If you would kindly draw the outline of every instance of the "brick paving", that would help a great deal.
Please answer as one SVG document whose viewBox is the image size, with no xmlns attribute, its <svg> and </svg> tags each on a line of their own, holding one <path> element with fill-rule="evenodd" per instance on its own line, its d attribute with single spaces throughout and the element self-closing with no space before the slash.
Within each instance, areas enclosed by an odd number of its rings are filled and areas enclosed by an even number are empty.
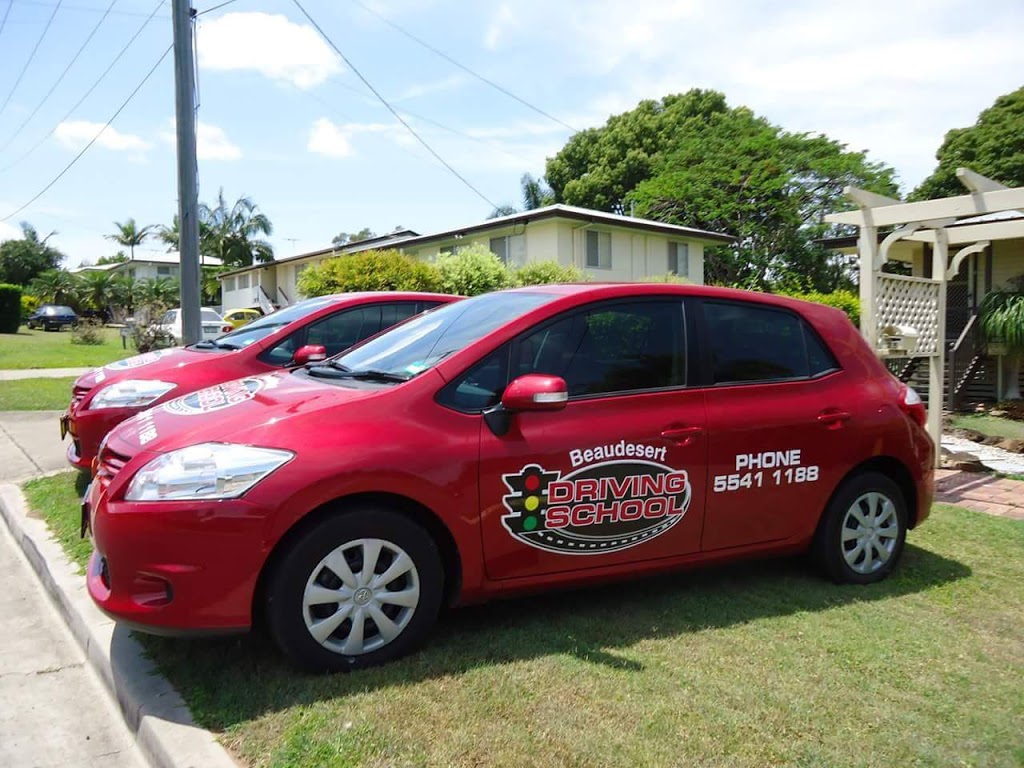
<svg viewBox="0 0 1024 768">
<path fill-rule="evenodd" d="M 975 511 L 1024 521 L 1024 482 L 1005 478 L 999 478 L 986 473 L 973 473 L 950 469 L 936 470 L 935 501 L 955 505 Z"/>
</svg>

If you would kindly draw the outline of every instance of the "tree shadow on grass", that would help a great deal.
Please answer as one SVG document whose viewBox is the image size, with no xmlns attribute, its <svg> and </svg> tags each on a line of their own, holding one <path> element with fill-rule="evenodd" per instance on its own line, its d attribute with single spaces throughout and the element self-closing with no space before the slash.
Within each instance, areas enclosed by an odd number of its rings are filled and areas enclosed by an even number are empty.
<svg viewBox="0 0 1024 768">
<path fill-rule="evenodd" d="M 456 675 L 476 668 L 563 653 L 628 674 L 644 670 L 643 664 L 618 652 L 640 641 L 670 637 L 802 612 L 820 612 L 862 601 L 881 601 L 912 594 L 968 577 L 972 570 L 963 564 L 908 544 L 900 567 L 887 581 L 867 587 L 837 586 L 818 577 L 801 558 L 743 563 L 658 576 L 600 587 L 550 593 L 455 610 L 441 618 L 438 629 L 422 650 L 389 665 L 347 674 L 304 675 L 289 667 L 262 631 L 234 638 L 197 640 L 145 637 L 144 647 L 187 701 L 198 724 L 218 731 L 269 712 L 391 686 L 400 686 L 441 676 Z"/>
</svg>

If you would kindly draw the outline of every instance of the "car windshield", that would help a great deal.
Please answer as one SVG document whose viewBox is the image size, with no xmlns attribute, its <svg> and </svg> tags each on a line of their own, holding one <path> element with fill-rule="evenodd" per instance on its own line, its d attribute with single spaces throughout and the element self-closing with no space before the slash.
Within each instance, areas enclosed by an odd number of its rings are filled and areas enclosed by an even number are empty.
<svg viewBox="0 0 1024 768">
<path fill-rule="evenodd" d="M 337 301 L 337 298 L 321 297 L 300 302 L 257 319 L 236 330 L 219 337 L 218 346 L 234 349 L 246 347 L 263 339 L 285 326 Z"/>
<path fill-rule="evenodd" d="M 552 300 L 557 294 L 530 292 L 503 292 L 486 294 L 444 306 L 413 319 L 348 352 L 332 359 L 331 365 L 349 373 L 372 372 L 397 379 L 409 379 L 427 370 L 449 355 L 462 349 L 518 316 Z"/>
</svg>

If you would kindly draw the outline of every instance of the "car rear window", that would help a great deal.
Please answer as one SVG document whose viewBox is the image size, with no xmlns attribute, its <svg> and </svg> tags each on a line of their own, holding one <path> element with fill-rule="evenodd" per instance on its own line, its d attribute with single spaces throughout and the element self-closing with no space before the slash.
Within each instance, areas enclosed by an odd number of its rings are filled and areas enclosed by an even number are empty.
<svg viewBox="0 0 1024 768">
<path fill-rule="evenodd" d="M 703 308 L 707 342 L 710 352 L 713 384 L 731 384 L 812 378 L 837 369 L 835 358 L 813 330 L 797 315 L 786 310 L 737 302 L 722 302 L 704 301 Z"/>
<path fill-rule="evenodd" d="M 201 310 L 201 318 L 203 322 L 221 322 L 221 317 L 213 310 L 205 308 Z"/>
</svg>

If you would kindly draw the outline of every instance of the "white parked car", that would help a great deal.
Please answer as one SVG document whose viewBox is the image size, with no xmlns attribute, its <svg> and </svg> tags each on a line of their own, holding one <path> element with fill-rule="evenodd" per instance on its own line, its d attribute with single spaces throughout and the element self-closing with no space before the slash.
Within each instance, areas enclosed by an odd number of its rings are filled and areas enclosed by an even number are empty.
<svg viewBox="0 0 1024 768">
<path fill-rule="evenodd" d="M 201 341 L 211 340 L 233 330 L 233 326 L 222 318 L 216 311 L 210 308 L 201 308 Z M 179 307 L 167 311 L 156 325 L 159 329 L 172 335 L 177 344 L 183 344 L 182 311 Z"/>
</svg>

